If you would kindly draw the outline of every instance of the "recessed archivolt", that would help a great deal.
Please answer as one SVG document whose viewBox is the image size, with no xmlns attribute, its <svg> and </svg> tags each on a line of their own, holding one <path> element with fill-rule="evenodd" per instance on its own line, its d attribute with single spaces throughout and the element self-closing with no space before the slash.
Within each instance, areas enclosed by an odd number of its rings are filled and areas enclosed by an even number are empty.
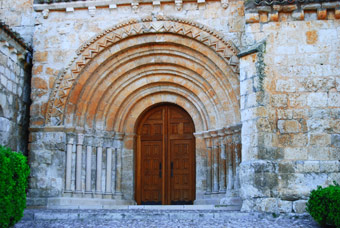
<svg viewBox="0 0 340 228">
<path fill-rule="evenodd" d="M 221 104 L 230 109 L 230 104 L 233 102 L 228 102 L 228 95 L 225 83 L 214 78 L 218 67 L 205 57 L 202 59 L 190 57 L 190 55 L 185 55 L 182 47 L 182 52 L 178 52 L 179 47 L 171 47 L 171 50 L 166 50 L 158 49 L 151 45 L 147 48 L 151 50 L 146 51 L 141 47 L 138 49 L 138 53 L 130 53 L 125 50 L 123 55 L 129 56 L 125 58 L 115 58 L 111 61 L 104 64 L 109 67 L 102 66 L 94 73 L 99 77 L 93 77 L 87 81 L 91 86 L 86 88 L 81 94 L 76 93 L 69 98 L 69 105 L 74 104 L 73 110 L 77 109 L 83 112 L 76 115 L 84 119 L 77 122 L 77 126 L 82 125 L 85 118 L 89 126 L 93 126 L 90 122 L 96 113 L 99 117 L 105 108 L 114 110 L 122 104 L 119 98 L 115 99 L 117 94 L 124 94 L 124 96 L 128 96 L 130 92 L 128 89 L 136 89 L 143 84 L 161 80 L 174 82 L 181 86 L 187 86 L 187 88 L 201 97 L 206 95 L 209 97 L 205 99 L 205 105 L 209 106 L 208 102 L 212 102 L 216 107 L 210 109 L 218 112 L 219 114 L 216 119 L 217 123 L 223 126 L 226 122 L 226 110 L 223 109 Z M 150 81 L 150 77 L 145 77 L 156 69 L 163 69 L 164 73 L 171 69 L 173 72 L 170 76 L 163 78 L 155 78 Z M 174 76 L 185 71 L 186 77 L 178 79 Z M 84 86 L 81 82 L 76 85 L 75 91 L 79 91 Z M 200 82 L 200 86 L 194 86 L 191 82 Z M 111 100 L 102 101 L 103 98 L 110 98 Z M 190 62 L 183 66 L 177 64 L 182 64 L 186 62 Z M 112 108 L 109 104 L 117 104 Z M 106 95 L 99 96 L 99 92 Z M 99 104 L 104 104 L 101 109 Z M 196 71 L 201 72 L 199 76 Z M 227 117 L 234 120 L 232 116 Z M 89 101 L 85 105 L 84 101 Z M 98 69 L 93 67 L 89 66 L 93 69 Z M 83 108 L 77 108 L 76 105 Z M 168 43 L 167 48 L 170 48 Z M 220 121 L 220 116 L 223 120 Z"/>
<path fill-rule="evenodd" d="M 124 128 L 124 124 L 125 119 L 131 117 L 129 115 L 129 111 L 134 105 L 134 103 L 146 96 L 150 97 L 149 94 L 160 94 L 164 96 L 167 94 L 175 94 L 184 98 L 188 102 L 192 104 L 200 110 L 201 116 L 205 116 L 207 120 L 202 123 L 206 130 L 211 125 L 215 125 L 215 119 L 218 118 L 218 113 L 214 106 L 207 104 L 203 104 L 201 100 L 187 89 L 183 87 L 179 87 L 178 85 L 174 84 L 159 82 L 161 83 L 153 83 L 144 87 L 142 87 L 130 94 L 121 104 L 116 113 L 110 110 L 110 112 L 106 115 L 110 117 L 116 117 L 111 121 L 106 121 L 106 124 L 110 126 L 111 124 L 114 126 L 112 130 L 120 131 Z M 153 105 L 152 98 L 151 99 L 146 107 Z M 173 101 L 174 104 L 177 101 Z M 199 118 L 203 120 L 203 117 Z"/>
<path fill-rule="evenodd" d="M 167 92 L 163 91 L 162 93 L 155 93 L 145 94 L 145 96 L 141 98 L 137 101 L 126 111 L 128 118 L 124 118 L 121 124 L 123 126 L 121 131 L 129 134 L 134 132 L 136 126 L 136 122 L 138 118 L 146 108 L 151 106 L 155 104 L 164 103 L 171 103 L 176 104 L 180 106 L 188 112 L 194 122 L 196 132 L 204 131 L 206 128 L 205 123 L 210 120 L 207 120 L 205 115 L 199 107 L 194 104 L 189 100 L 187 98 L 180 95 L 176 93 Z"/>
<path fill-rule="evenodd" d="M 185 89 L 189 95 L 194 96 L 196 100 L 198 100 L 200 104 L 203 104 L 216 112 L 214 116 L 218 116 L 216 113 L 220 113 L 224 111 L 219 107 L 217 103 L 213 103 L 214 99 L 202 89 L 200 84 L 193 80 L 193 79 L 190 75 L 186 75 L 180 72 L 171 71 L 167 68 L 166 70 L 152 70 L 130 78 L 122 84 L 115 86 L 114 89 L 108 89 L 107 93 L 98 103 L 96 111 L 93 111 L 94 116 L 88 111 L 84 119 L 77 122 L 77 126 L 85 126 L 84 122 L 86 119 L 88 127 L 92 127 L 92 121 L 105 121 L 107 115 L 112 115 L 122 107 L 123 107 L 123 102 L 135 102 L 134 98 L 130 99 L 131 95 L 141 90 L 148 90 L 154 87 L 160 88 L 160 86 L 168 85 L 173 87 L 179 91 Z M 134 90 L 129 92 L 129 88 L 137 88 Z M 88 110 L 93 107 L 86 106 Z M 107 127 L 111 126 L 108 122 Z"/>
<path fill-rule="evenodd" d="M 139 66 L 135 61 L 131 61 L 133 66 L 127 66 L 121 61 L 117 64 L 106 64 L 115 69 L 112 73 L 111 70 L 105 70 L 95 73 L 102 76 L 99 78 L 92 78 L 93 81 L 89 80 L 90 87 L 89 87 L 81 94 L 76 93 L 70 97 L 69 104 L 71 109 L 72 104 L 74 104 L 73 110 L 77 109 L 77 103 L 78 106 L 83 105 L 82 101 L 88 101 L 85 108 L 78 109 L 81 113 L 77 113 L 77 116 L 83 117 L 87 119 L 91 119 L 91 114 L 100 114 L 105 108 L 106 110 L 111 108 L 108 104 L 114 103 L 119 106 L 121 102 L 116 99 L 117 94 L 123 94 L 127 97 L 130 93 L 129 89 L 136 89 L 140 86 L 146 83 L 151 83 L 154 81 L 167 81 L 176 83 L 180 86 L 184 86 L 201 97 L 206 95 L 207 97 L 206 102 L 212 102 L 214 105 L 219 106 L 219 112 L 224 114 L 225 110 L 222 109 L 221 105 L 227 96 L 226 91 L 220 86 L 215 86 L 215 88 L 211 85 L 212 79 L 209 82 L 200 75 L 198 75 L 195 71 L 176 64 L 176 62 L 184 60 L 173 59 L 173 56 L 169 56 L 170 50 L 165 57 L 167 61 L 167 64 L 163 64 L 164 61 L 159 52 L 153 50 L 153 55 L 156 55 L 160 59 L 152 62 L 153 58 L 152 56 L 140 56 L 141 61 Z M 75 90 L 78 91 L 85 86 L 81 83 L 78 83 Z M 194 62 L 190 65 L 195 69 L 199 69 Z M 150 74 L 157 74 L 157 77 L 149 77 Z M 167 74 L 168 76 L 160 78 L 161 74 Z M 106 96 L 98 96 L 99 91 Z M 176 77 L 176 75 L 182 75 L 182 77 Z M 158 71 L 162 68 L 162 72 Z M 102 104 L 103 107 L 98 106 Z M 80 124 L 78 121 L 76 125 Z M 70 111 L 72 114 L 74 111 Z M 103 101 L 106 97 L 107 99 Z"/>
<path fill-rule="evenodd" d="M 50 98 L 46 118 L 46 124 L 55 125 L 61 124 L 65 114 L 65 123 L 87 126 L 104 121 L 104 125 L 109 123 L 113 115 L 115 119 L 111 126 L 122 129 L 132 110 L 152 94 L 159 97 L 169 94 L 182 102 L 188 97 L 192 97 L 193 101 L 186 99 L 187 103 L 198 107 L 197 115 L 203 123 L 204 128 L 209 128 L 212 119 L 220 122 L 218 113 L 222 112 L 224 116 L 234 113 L 237 117 L 232 122 L 236 122 L 239 117 L 238 86 L 237 67 L 231 62 L 235 59 L 236 49 L 215 32 L 199 24 L 173 18 L 160 18 L 156 20 L 151 18 L 139 21 L 132 21 L 119 25 L 107 30 L 79 49 L 78 55 L 63 74 L 57 80 Z M 134 100 L 132 104 L 120 106 L 128 101 L 118 94 L 126 94 L 125 98 L 136 96 L 137 92 L 128 93 L 130 86 L 134 86 L 133 91 L 143 91 L 142 98 Z M 155 90 L 152 86 L 146 87 L 146 83 L 155 81 L 157 77 L 161 77 L 164 92 Z M 120 107 L 119 115 L 113 114 L 115 107 Z M 159 102 L 172 102 L 163 97 Z"/>
</svg>

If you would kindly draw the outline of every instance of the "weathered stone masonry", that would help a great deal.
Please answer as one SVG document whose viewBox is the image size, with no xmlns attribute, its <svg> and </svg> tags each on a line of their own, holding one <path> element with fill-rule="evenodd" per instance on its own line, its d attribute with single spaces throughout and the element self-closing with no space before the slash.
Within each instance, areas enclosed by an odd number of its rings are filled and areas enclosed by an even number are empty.
<svg viewBox="0 0 340 228">
<path fill-rule="evenodd" d="M 21 39 L 19 34 L 16 33 L 6 25 L 0 21 L 0 144 L 7 146 L 16 151 L 20 151 L 27 155 L 28 135 L 29 115 L 30 95 L 31 63 L 32 49 Z"/>
<path fill-rule="evenodd" d="M 196 204 L 223 204 L 238 207 L 242 203 L 243 211 L 303 212 L 310 191 L 318 185 L 326 185 L 340 180 L 340 27 L 340 1 L 240 1 L 236 0 L 208 1 L 115 1 L 43 1 L 29 2 L 30 7 L 12 8 L 16 13 L 25 15 L 33 9 L 29 22 L 15 21 L 13 16 L 6 15 L 7 23 L 26 33 L 25 38 L 29 43 L 29 32 L 34 20 L 33 53 L 32 101 L 30 123 L 30 155 L 31 174 L 28 204 L 52 207 L 91 207 L 110 208 L 114 204 L 134 204 L 134 153 L 136 145 L 136 121 L 144 110 L 159 103 L 175 103 L 189 113 L 195 125 L 196 163 Z M 2 10 L 9 7 L 7 3 L 1 5 Z"/>
<path fill-rule="evenodd" d="M 334 180 L 339 182 L 339 157 L 340 153 L 339 142 L 339 109 L 340 105 L 339 82 L 340 69 L 339 64 L 340 33 L 339 26 L 339 1 L 331 2 L 322 1 L 312 4 L 307 1 L 297 4 L 275 4 L 265 1 L 257 1 L 258 6 L 250 2 L 246 8 L 245 42 L 250 45 L 257 43 L 240 55 L 241 107 L 242 129 L 242 147 L 243 161 L 241 167 L 241 193 L 243 200 L 243 210 L 259 210 L 279 212 L 303 212 L 310 192 L 317 185 L 331 184 Z"/>
</svg>

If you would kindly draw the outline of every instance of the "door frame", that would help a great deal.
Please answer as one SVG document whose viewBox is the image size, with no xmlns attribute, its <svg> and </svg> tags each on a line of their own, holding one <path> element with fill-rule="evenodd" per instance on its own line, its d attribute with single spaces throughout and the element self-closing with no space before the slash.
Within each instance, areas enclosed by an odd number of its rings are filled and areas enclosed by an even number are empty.
<svg viewBox="0 0 340 228">
<path fill-rule="evenodd" d="M 140 136 L 141 124 L 149 117 L 148 113 L 152 110 L 162 106 L 173 106 L 177 107 L 182 110 L 187 114 L 191 121 L 194 128 L 195 133 L 195 127 L 194 122 L 192 118 L 188 112 L 180 106 L 176 104 L 172 103 L 165 102 L 163 103 L 156 104 L 149 107 L 144 110 L 137 119 L 135 126 L 134 149 L 134 183 L 134 197 L 138 205 L 141 203 L 141 168 L 142 170 L 141 162 L 141 134 Z M 193 144 L 194 152 L 193 159 L 193 166 L 192 170 L 193 174 L 193 196 L 195 201 L 196 195 L 196 139 L 193 135 Z M 169 177 L 166 184 L 166 181 L 162 181 L 162 205 L 168 205 L 163 202 L 171 202 L 169 194 L 166 200 L 166 191 L 170 192 L 170 179 Z M 169 176 L 170 172 L 169 165 L 165 165 L 165 162 L 170 164 L 170 152 L 167 153 L 163 153 L 162 157 L 163 157 L 164 164 L 162 167 L 163 178 L 165 174 Z M 168 140 L 163 140 L 163 148 L 168 148 L 165 150 L 169 151 Z M 166 113 L 166 118 L 168 118 L 168 113 Z"/>
</svg>

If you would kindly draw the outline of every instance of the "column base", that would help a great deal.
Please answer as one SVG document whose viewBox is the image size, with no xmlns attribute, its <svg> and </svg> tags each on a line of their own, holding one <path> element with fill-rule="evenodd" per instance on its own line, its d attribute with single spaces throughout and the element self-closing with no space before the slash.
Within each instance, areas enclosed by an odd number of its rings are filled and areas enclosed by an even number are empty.
<svg viewBox="0 0 340 228">
<path fill-rule="evenodd" d="M 103 192 L 95 191 L 93 195 L 93 198 L 102 198 Z"/>
<path fill-rule="evenodd" d="M 123 199 L 123 194 L 121 192 L 118 192 L 114 193 L 114 199 Z"/>
<path fill-rule="evenodd" d="M 92 198 L 93 196 L 93 192 L 91 191 L 85 191 L 84 198 Z"/>
<path fill-rule="evenodd" d="M 237 190 L 229 190 L 225 195 L 225 197 L 221 199 L 220 204 L 223 205 L 242 205 L 242 200 L 240 196 L 239 195 L 239 191 Z"/>
<path fill-rule="evenodd" d="M 103 195 L 103 199 L 112 199 L 113 198 L 113 194 L 111 193 L 104 193 Z"/>
</svg>

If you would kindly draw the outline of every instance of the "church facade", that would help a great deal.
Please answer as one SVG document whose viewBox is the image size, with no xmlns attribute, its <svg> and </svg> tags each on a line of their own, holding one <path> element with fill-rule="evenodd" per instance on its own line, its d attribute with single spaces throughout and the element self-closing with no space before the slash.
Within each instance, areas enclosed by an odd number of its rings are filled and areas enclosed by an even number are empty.
<svg viewBox="0 0 340 228">
<path fill-rule="evenodd" d="M 206 1 L 151 1 L 42 1 L 22 1 L 17 7 L 3 2 L 4 22 L 24 37 L 25 41 L 33 50 L 28 155 L 31 171 L 27 205 L 61 208 L 111 208 L 117 205 L 149 204 L 154 205 L 183 204 L 198 204 L 225 205 L 245 211 L 303 212 L 310 191 L 318 185 L 327 185 L 340 179 L 340 1 L 240 1 L 236 0 Z M 29 15 L 20 21 L 13 19 L 16 15 L 5 11 L 11 7 L 22 15 Z"/>
</svg>

